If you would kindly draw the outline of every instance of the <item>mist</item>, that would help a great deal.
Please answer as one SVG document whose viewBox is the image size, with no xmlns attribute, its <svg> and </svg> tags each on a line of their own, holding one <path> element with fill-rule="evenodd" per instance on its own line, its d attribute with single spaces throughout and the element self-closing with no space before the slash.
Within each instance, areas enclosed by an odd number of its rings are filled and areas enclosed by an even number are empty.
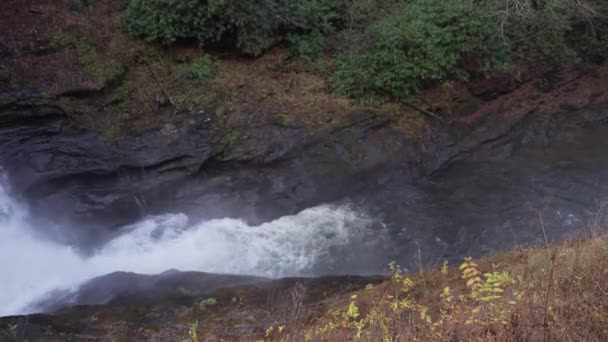
<svg viewBox="0 0 608 342">
<path fill-rule="evenodd" d="M 26 207 L 11 198 L 5 187 L 0 186 L 0 267 L 3 271 L 3 280 L 0 284 L 0 316 L 30 313 L 35 308 L 32 304 L 54 290 L 75 290 L 81 284 L 91 278 L 118 271 L 124 271 L 145 274 L 157 274 L 170 269 L 230 274 L 253 275 L 273 278 L 289 276 L 303 276 L 331 272 L 334 256 L 344 257 L 358 241 L 365 240 L 365 233 L 372 220 L 346 206 L 319 206 L 257 226 L 250 226 L 240 219 L 226 218 L 193 223 L 185 214 L 168 214 L 146 218 L 134 224 L 122 227 L 116 237 L 87 256 L 80 253 L 77 246 L 70 246 L 49 240 L 37 231 L 43 231 L 45 227 L 32 227 L 28 222 L 29 213 Z"/>
</svg>

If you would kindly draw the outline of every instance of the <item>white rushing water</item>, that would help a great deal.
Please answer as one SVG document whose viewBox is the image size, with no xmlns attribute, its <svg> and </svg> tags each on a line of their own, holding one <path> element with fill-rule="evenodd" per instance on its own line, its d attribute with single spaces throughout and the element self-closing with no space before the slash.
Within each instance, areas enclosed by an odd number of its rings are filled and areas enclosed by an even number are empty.
<svg viewBox="0 0 608 342">
<path fill-rule="evenodd" d="M 170 214 L 151 217 L 123 229 L 123 233 L 88 257 L 81 256 L 74 248 L 43 239 L 28 223 L 27 209 L 12 199 L 0 184 L 0 316 L 25 313 L 29 304 L 55 289 L 72 289 L 90 278 L 118 271 L 126 271 L 147 274 L 156 274 L 170 269 L 278 277 L 306 274 L 321 258 L 327 258 L 331 249 L 347 247 L 351 239 L 360 235 L 370 221 L 345 207 L 321 206 L 305 210 L 296 215 L 282 217 L 274 221 L 257 226 L 250 226 L 238 219 L 216 219 L 198 223 L 190 222 L 187 216 L 182 214 Z"/>
</svg>

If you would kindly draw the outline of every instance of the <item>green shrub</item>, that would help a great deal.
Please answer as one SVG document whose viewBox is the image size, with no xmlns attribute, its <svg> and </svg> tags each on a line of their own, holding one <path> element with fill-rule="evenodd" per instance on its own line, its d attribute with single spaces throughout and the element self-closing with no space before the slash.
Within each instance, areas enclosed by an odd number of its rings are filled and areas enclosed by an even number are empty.
<svg viewBox="0 0 608 342">
<path fill-rule="evenodd" d="M 579 17 L 572 26 L 573 30 L 566 38 L 571 44 L 576 53 L 581 59 L 599 62 L 604 60 L 608 55 L 608 2 L 597 0 L 590 5 L 595 14 L 591 16 L 583 17 Z"/>
<path fill-rule="evenodd" d="M 337 24 L 341 19 L 341 9 L 345 7 L 346 0 L 307 0 L 294 2 L 289 0 L 264 0 L 252 1 L 230 0 L 131 0 L 123 15 L 123 26 L 126 32 L 134 36 L 141 37 L 148 41 L 157 41 L 165 44 L 169 44 L 179 39 L 197 39 L 203 44 L 220 44 L 234 46 L 246 54 L 259 55 L 273 45 L 284 40 L 287 35 L 293 43 L 297 52 L 303 54 L 316 53 L 324 50 L 326 37 L 334 33 Z"/>
<path fill-rule="evenodd" d="M 278 11 L 278 3 L 274 0 L 247 1 L 233 0 L 131 0 L 128 5 L 123 15 L 123 26 L 126 32 L 134 36 L 142 37 L 148 41 L 158 41 L 164 44 L 169 44 L 179 39 L 197 39 L 203 44 L 211 44 L 229 41 L 234 41 L 235 46 L 245 53 L 258 55 L 277 41 L 276 33 L 282 24 Z"/>
<path fill-rule="evenodd" d="M 316 30 L 303 34 L 293 34 L 288 36 L 288 41 L 292 52 L 295 56 L 302 57 L 305 59 L 310 59 L 321 55 L 329 49 L 330 45 L 327 36 Z"/>
<path fill-rule="evenodd" d="M 507 1 L 497 0 L 483 1 L 483 8 L 484 12 L 492 15 L 496 20 L 496 37 L 502 40 L 509 48 L 515 59 L 538 59 L 555 63 L 561 63 L 571 61 L 586 54 L 591 55 L 601 53 L 602 49 L 606 50 L 606 7 L 605 0 L 550 0 L 540 1 L 518 0 Z"/>
<path fill-rule="evenodd" d="M 288 41 L 293 53 L 297 56 L 308 58 L 316 57 L 325 52 L 331 47 L 332 39 L 340 29 L 344 27 L 344 18 L 347 7 L 347 0 L 305 0 L 294 2 L 290 5 L 288 10 L 290 18 L 293 18 L 288 36 Z"/>
<path fill-rule="evenodd" d="M 211 58 L 207 55 L 198 58 L 191 63 L 190 67 L 190 71 L 191 75 L 195 77 L 195 78 L 204 82 L 208 82 L 213 79 L 212 62 Z"/>
<path fill-rule="evenodd" d="M 601 22 L 596 25 L 579 24 L 581 27 L 575 30 L 571 36 L 569 37 L 572 43 L 573 48 L 578 57 L 584 60 L 588 60 L 596 62 L 600 62 L 608 56 L 608 22 Z"/>
<path fill-rule="evenodd" d="M 351 57 L 340 55 L 336 60 L 336 69 L 332 77 L 333 86 L 339 92 L 350 97 L 366 101 L 377 101 L 388 97 L 394 98 L 407 96 L 415 91 L 417 86 L 416 67 L 409 62 L 404 51 L 397 49 L 385 49 L 366 54 L 358 54 Z"/>
<path fill-rule="evenodd" d="M 348 96 L 359 98 L 400 98 L 413 94 L 424 81 L 438 81 L 453 77 L 466 77 L 467 73 L 460 63 L 466 57 L 481 54 L 486 51 L 485 43 L 492 27 L 485 21 L 480 9 L 469 0 L 414 0 L 396 7 L 391 15 L 371 24 L 365 32 L 367 42 L 360 51 L 344 53 L 337 58 L 333 83 L 336 89 Z"/>
<path fill-rule="evenodd" d="M 70 9 L 74 11 L 79 11 L 86 7 L 90 5 L 95 1 L 93 0 L 71 0 L 69 3 Z"/>
<path fill-rule="evenodd" d="M 331 77 L 332 87 L 344 95 L 364 100 L 400 99 L 414 94 L 424 85 L 455 79 L 467 79 L 474 70 L 474 76 L 495 68 L 528 60 L 558 63 L 569 63 L 580 59 L 603 60 L 608 53 L 608 2 L 604 0 L 393 0 L 176 0 L 130 0 L 122 18 L 124 28 L 129 34 L 168 45 L 179 39 L 196 39 L 204 46 L 217 45 L 237 49 L 243 53 L 257 56 L 276 44 L 286 42 L 294 55 L 308 60 L 330 52 L 335 55 L 335 69 Z M 198 77 L 205 80 L 210 72 L 204 61 L 200 61 Z"/>
</svg>

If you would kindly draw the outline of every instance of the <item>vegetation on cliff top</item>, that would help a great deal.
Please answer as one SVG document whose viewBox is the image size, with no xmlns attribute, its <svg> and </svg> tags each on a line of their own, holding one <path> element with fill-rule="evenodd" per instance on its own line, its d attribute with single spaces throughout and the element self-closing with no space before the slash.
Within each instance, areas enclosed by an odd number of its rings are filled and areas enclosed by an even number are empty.
<svg viewBox="0 0 608 342">
<path fill-rule="evenodd" d="M 300 1 L 268 0 L 253 2 L 218 0 L 131 0 L 123 15 L 123 27 L 130 34 L 166 44 L 185 39 L 197 39 L 203 47 L 218 47 L 235 49 L 245 54 L 259 56 L 278 44 L 286 44 L 295 56 L 311 61 L 322 55 L 330 55 L 333 61 L 330 83 L 339 93 L 361 100 L 398 100 L 414 94 L 426 85 L 465 79 L 498 69 L 503 70 L 522 61 L 539 61 L 556 64 L 586 59 L 602 59 L 608 51 L 608 20 L 605 0 L 483 0 L 406 0 L 304 0 Z"/>
<path fill-rule="evenodd" d="M 20 53 L 4 60 L 10 82 L 31 84 L 51 96 L 59 96 L 59 101 L 76 126 L 94 129 L 113 139 L 124 134 L 163 128 L 166 124 L 186 128 L 191 120 L 182 113 L 189 113 L 204 120 L 211 119 L 230 130 L 263 123 L 290 128 L 304 128 L 314 135 L 319 130 L 346 124 L 353 112 L 369 113 L 370 117 L 390 120 L 392 127 L 413 138 L 419 137 L 429 112 L 443 117 L 447 123 L 456 120 L 470 122 L 496 111 L 497 102 L 505 101 L 500 113 L 525 112 L 534 107 L 546 114 L 597 100 L 593 97 L 579 97 L 602 87 L 603 71 L 597 72 L 594 63 L 571 64 L 577 60 L 598 61 L 607 56 L 605 3 L 599 0 L 546 0 L 541 7 L 524 0 L 445 1 L 357 0 L 256 1 L 258 11 L 271 11 L 256 18 L 272 23 L 265 33 L 255 29 L 248 34 L 267 34 L 257 56 L 240 41 L 250 36 L 242 34 L 250 20 L 247 5 L 230 0 L 191 1 L 155 0 L 107 1 L 103 0 L 52 2 L 40 8 L 34 0 L 11 4 L 3 14 L 8 36 L 18 37 Z M 216 14 L 189 22 L 197 13 L 184 10 L 186 6 L 213 7 Z M 215 34 L 201 40 L 197 31 L 215 27 L 219 21 L 226 27 L 213 28 Z M 125 32 L 159 43 L 150 44 L 128 36 Z M 578 86 L 564 97 L 564 85 Z M 30 7 L 36 11 L 36 15 L 27 14 Z M 553 16 L 570 20 L 549 20 Z M 514 6 L 500 9 L 499 4 Z"/>
</svg>

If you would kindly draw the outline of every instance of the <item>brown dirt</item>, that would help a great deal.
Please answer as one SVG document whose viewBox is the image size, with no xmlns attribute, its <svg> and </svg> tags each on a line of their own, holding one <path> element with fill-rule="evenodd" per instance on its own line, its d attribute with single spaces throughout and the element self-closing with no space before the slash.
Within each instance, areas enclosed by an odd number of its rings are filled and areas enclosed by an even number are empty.
<svg viewBox="0 0 608 342">
<path fill-rule="evenodd" d="M 608 65 L 599 66 L 579 65 L 560 72 L 556 72 L 543 76 L 538 76 L 531 79 L 514 90 L 493 100 L 482 103 L 478 110 L 458 120 L 472 125 L 483 116 L 500 114 L 508 118 L 518 118 L 531 112 L 535 112 L 550 115 L 569 110 L 581 109 L 591 104 L 608 104 Z"/>
</svg>

